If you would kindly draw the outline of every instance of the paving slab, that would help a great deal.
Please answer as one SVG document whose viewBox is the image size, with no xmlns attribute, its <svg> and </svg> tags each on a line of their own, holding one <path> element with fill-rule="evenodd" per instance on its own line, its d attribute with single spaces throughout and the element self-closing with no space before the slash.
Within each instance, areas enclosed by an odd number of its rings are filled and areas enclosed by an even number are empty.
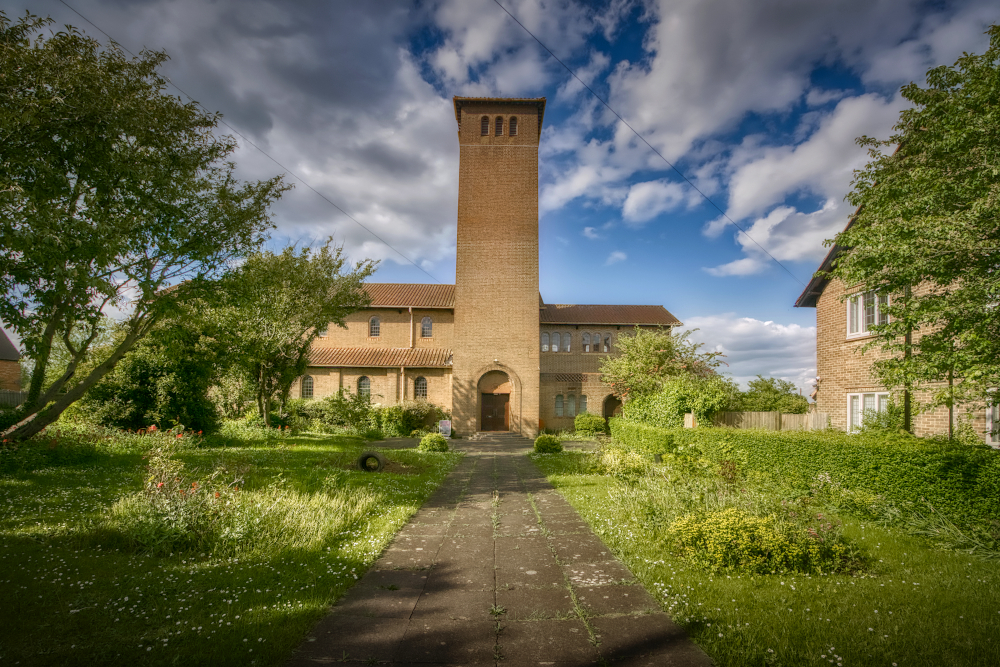
<svg viewBox="0 0 1000 667">
<path fill-rule="evenodd" d="M 467 455 L 395 538 L 374 565 L 316 626 L 286 664 L 297 667 L 326 664 L 414 666 L 567 667 L 598 665 L 709 667 L 712 662 L 663 611 L 526 456 L 532 442 L 507 436 L 457 444 Z"/>
</svg>

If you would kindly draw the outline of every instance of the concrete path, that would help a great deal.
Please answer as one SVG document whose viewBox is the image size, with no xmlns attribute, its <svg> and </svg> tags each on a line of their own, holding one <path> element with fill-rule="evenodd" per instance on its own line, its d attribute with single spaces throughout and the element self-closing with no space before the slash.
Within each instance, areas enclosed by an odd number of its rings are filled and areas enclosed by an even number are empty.
<svg viewBox="0 0 1000 667">
<path fill-rule="evenodd" d="M 289 667 L 336 663 L 409 665 L 572 666 L 578 665 L 709 666 L 712 661 L 691 642 L 525 456 L 532 443 L 521 438 L 501 437 L 458 445 L 469 453 L 400 533 L 384 554 L 318 625 L 288 663 Z"/>
</svg>

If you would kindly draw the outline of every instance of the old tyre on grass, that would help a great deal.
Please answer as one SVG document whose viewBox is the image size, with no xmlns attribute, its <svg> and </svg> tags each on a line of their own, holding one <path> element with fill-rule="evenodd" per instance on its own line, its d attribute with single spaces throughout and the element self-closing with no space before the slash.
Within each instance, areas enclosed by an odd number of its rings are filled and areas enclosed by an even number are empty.
<svg viewBox="0 0 1000 667">
<path fill-rule="evenodd" d="M 357 460 L 357 465 L 362 471 L 369 472 L 377 472 L 382 470 L 385 466 L 387 461 L 383 455 L 377 452 L 371 451 L 366 451 L 361 454 Z"/>
</svg>

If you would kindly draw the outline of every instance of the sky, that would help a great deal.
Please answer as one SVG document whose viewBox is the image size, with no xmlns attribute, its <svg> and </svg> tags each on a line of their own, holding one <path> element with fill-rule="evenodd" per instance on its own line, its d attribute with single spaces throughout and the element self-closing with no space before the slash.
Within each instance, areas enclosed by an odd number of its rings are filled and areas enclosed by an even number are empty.
<svg viewBox="0 0 1000 667">
<path fill-rule="evenodd" d="M 708 348 L 727 354 L 723 370 L 742 383 L 758 374 L 792 380 L 807 393 L 815 371 L 815 310 L 792 307 L 829 248 L 823 245 L 847 223 L 852 175 L 868 158 L 854 140 L 862 134 L 886 139 L 907 102 L 898 94 L 902 84 L 923 83 L 926 70 L 987 48 L 986 27 L 1000 21 L 1000 6 L 994 1 L 921 2 L 901 0 L 500 0 L 513 19 L 493 0 L 327 2 L 319 0 L 38 0 L 0 0 L 9 19 L 30 11 L 107 41 L 95 25 L 127 49 L 167 51 L 166 77 L 241 134 L 236 158 L 242 178 L 257 179 L 287 172 L 295 188 L 274 206 L 273 250 L 289 244 L 321 245 L 329 236 L 354 259 L 381 259 L 374 281 L 454 283 L 458 164 L 453 96 L 547 97 L 540 153 L 540 288 L 547 303 L 663 304 Z"/>
</svg>

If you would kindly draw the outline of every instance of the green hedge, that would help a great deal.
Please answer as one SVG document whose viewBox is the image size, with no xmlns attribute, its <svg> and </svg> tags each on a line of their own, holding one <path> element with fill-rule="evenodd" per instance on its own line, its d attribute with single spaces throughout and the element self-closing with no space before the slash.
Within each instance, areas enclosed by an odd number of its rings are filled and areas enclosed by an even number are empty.
<svg viewBox="0 0 1000 667">
<path fill-rule="evenodd" d="M 942 444 L 908 436 L 879 433 L 851 435 L 836 431 L 798 432 L 780 432 L 752 429 L 710 428 L 667 430 L 612 420 L 612 435 L 624 445 L 642 452 L 667 451 L 667 447 L 695 445 L 707 458 L 718 461 L 731 460 L 742 470 L 765 474 L 779 481 L 804 488 L 821 473 L 828 473 L 834 481 L 849 489 L 874 493 L 893 503 L 914 503 L 921 507 L 926 501 L 960 527 L 985 522 L 1000 527 L 1000 452 L 984 447 Z"/>
</svg>

